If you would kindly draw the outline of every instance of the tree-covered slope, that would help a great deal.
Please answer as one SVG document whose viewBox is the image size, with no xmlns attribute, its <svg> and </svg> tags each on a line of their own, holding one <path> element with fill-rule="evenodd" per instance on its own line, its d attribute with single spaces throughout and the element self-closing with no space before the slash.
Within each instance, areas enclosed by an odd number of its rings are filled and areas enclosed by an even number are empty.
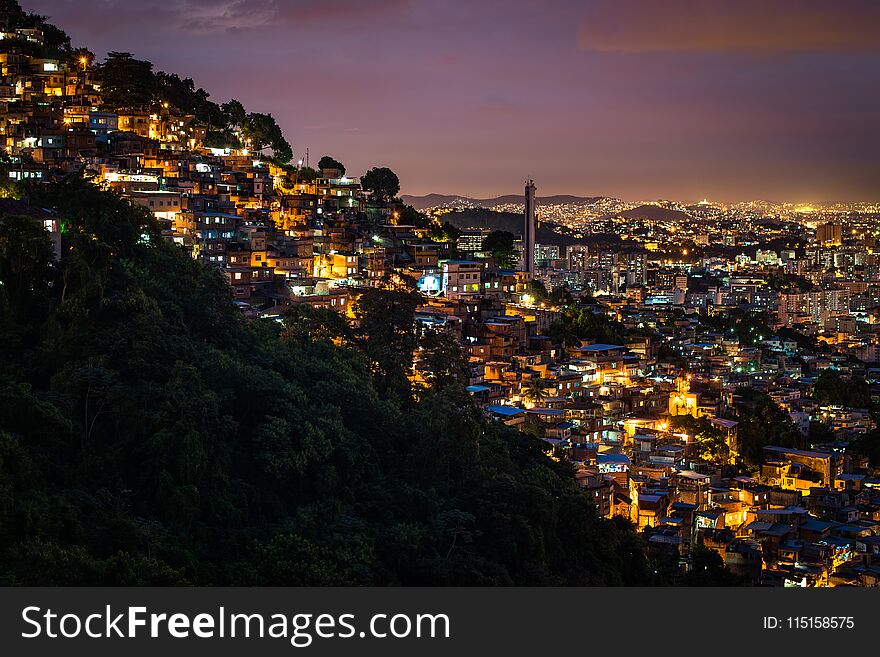
<svg viewBox="0 0 880 657">
<path fill-rule="evenodd" d="M 0 210 L 0 584 L 407 584 L 646 584 L 651 573 L 639 539 L 628 527 L 600 519 L 565 466 L 543 456 L 539 442 L 487 421 L 470 402 L 451 366 L 431 389 L 413 396 L 399 370 L 413 344 L 405 293 L 375 291 L 361 301 L 361 324 L 341 346 L 318 328 L 339 319 L 312 313 L 291 315 L 286 325 L 247 322 L 234 311 L 223 276 L 191 260 L 180 248 L 161 239 L 148 213 L 76 177 L 27 192 L 33 207 L 53 209 L 64 222 L 63 258 L 56 264 L 41 224 L 29 215 Z M 396 324 L 376 320 L 392 306 L 399 315 Z"/>
</svg>

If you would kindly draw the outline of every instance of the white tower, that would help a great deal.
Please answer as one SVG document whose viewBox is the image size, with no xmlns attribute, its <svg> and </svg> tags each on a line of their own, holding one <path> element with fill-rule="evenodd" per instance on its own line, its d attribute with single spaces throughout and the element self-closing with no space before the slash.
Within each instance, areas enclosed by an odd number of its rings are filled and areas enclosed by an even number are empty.
<svg viewBox="0 0 880 657">
<path fill-rule="evenodd" d="M 533 274 L 535 267 L 535 243 L 537 226 L 536 209 L 536 187 L 533 180 L 529 179 L 525 186 L 525 203 L 523 244 L 524 248 L 523 261 L 523 271 Z"/>
</svg>

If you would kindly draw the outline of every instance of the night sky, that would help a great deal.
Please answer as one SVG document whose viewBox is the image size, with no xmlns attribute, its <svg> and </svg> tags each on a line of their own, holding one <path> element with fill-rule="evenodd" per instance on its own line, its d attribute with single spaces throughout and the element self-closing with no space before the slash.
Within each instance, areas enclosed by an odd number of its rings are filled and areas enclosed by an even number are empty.
<svg viewBox="0 0 880 657">
<path fill-rule="evenodd" d="M 391 166 L 400 176 L 405 194 L 450 193 L 483 197 L 521 192 L 523 178 L 535 177 L 540 195 L 564 193 L 646 199 L 880 200 L 880 1 L 865 0 L 375 0 L 21 0 L 26 9 L 47 15 L 72 36 L 74 45 L 88 46 L 102 57 L 109 50 L 129 51 L 154 62 L 157 68 L 192 77 L 219 102 L 235 96 L 251 111 L 272 112 L 300 156 L 310 146 L 313 164 L 325 153 L 342 160 L 354 176 L 371 166 Z"/>
</svg>

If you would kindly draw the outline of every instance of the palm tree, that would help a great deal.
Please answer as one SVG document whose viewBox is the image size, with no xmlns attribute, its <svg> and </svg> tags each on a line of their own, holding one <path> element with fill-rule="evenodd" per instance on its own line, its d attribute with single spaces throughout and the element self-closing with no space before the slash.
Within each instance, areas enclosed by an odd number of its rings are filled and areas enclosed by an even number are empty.
<svg viewBox="0 0 880 657">
<path fill-rule="evenodd" d="M 538 406 L 548 395 L 545 386 L 545 380 L 538 378 L 531 378 L 523 390 L 523 397 Z"/>
</svg>

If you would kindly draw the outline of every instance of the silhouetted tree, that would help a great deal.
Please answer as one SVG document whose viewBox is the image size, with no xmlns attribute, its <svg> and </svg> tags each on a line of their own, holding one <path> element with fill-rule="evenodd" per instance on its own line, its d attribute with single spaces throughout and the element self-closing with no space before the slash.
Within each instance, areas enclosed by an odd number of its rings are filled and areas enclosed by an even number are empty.
<svg viewBox="0 0 880 657">
<path fill-rule="evenodd" d="M 159 87 L 151 62 L 134 58 L 131 53 L 111 51 L 105 61 L 97 67 L 96 72 L 101 81 L 101 96 L 104 105 L 112 109 L 129 108 L 148 106 L 153 103 Z"/>
<path fill-rule="evenodd" d="M 368 192 L 371 201 L 377 203 L 386 203 L 394 199 L 400 190 L 400 182 L 398 176 L 390 169 L 386 167 L 370 168 L 361 179 L 361 185 L 364 190 Z"/>
<path fill-rule="evenodd" d="M 482 250 L 490 252 L 501 267 L 507 268 L 511 268 L 516 266 L 519 257 L 515 247 L 515 236 L 511 233 L 507 231 L 494 231 L 484 238 L 482 245 Z"/>
<path fill-rule="evenodd" d="M 344 165 L 342 163 L 328 155 L 324 155 L 319 161 L 318 165 L 318 169 L 323 171 L 325 169 L 338 169 L 343 176 L 346 170 Z"/>
<path fill-rule="evenodd" d="M 255 151 L 261 151 L 267 147 L 272 149 L 274 158 L 284 163 L 289 162 L 292 157 L 292 149 L 288 142 L 284 139 L 282 131 L 271 114 L 252 113 L 247 116 L 243 129 L 243 133 L 246 139 L 250 140 L 251 146 Z"/>
</svg>

